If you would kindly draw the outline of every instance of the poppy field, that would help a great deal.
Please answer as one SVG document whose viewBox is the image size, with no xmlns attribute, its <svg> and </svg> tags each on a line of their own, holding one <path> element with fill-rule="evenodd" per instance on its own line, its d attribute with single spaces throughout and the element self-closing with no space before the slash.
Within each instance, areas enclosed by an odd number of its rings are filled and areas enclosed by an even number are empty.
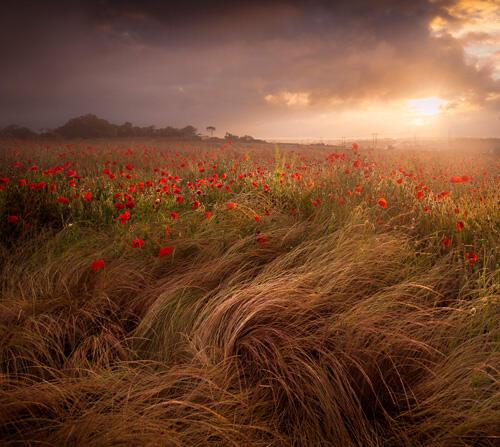
<svg viewBox="0 0 500 447">
<path fill-rule="evenodd" d="M 345 147 L 217 141 L 111 140 L 69 142 L 42 140 L 0 142 L 0 254 L 1 284 L 0 315 L 0 445 L 94 446 L 396 446 L 496 446 L 500 441 L 500 303 L 498 254 L 500 219 L 500 160 L 497 155 L 403 150 L 379 151 L 357 143 Z"/>
</svg>

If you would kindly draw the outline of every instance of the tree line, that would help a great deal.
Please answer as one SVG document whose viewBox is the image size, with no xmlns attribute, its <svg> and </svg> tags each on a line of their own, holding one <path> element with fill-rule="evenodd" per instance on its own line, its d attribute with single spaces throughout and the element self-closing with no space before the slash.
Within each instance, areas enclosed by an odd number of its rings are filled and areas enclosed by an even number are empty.
<svg viewBox="0 0 500 447">
<path fill-rule="evenodd" d="M 162 128 L 157 128 L 154 126 L 136 126 L 129 122 L 120 125 L 114 124 L 93 114 L 87 114 L 74 118 L 70 119 L 63 125 L 54 129 L 42 131 L 38 133 L 26 127 L 15 125 L 10 125 L 0 130 L 0 137 L 21 138 L 50 137 L 79 138 L 145 137 L 160 137 L 178 139 L 201 139 L 196 128 L 190 125 L 181 128 L 177 128 L 169 126 Z"/>
</svg>

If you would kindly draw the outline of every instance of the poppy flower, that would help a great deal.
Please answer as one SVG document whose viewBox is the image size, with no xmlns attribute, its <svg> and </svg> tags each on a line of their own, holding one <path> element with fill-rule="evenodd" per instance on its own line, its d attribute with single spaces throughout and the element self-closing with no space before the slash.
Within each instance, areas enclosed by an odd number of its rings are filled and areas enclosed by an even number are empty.
<svg viewBox="0 0 500 447">
<path fill-rule="evenodd" d="M 453 176 L 450 178 L 450 182 L 453 183 L 462 183 L 463 181 L 462 177 L 460 176 Z"/>
<path fill-rule="evenodd" d="M 104 259 L 100 258 L 102 259 L 98 259 L 92 262 L 91 265 L 92 270 L 97 271 L 103 268 L 104 268 L 105 263 Z"/>
<path fill-rule="evenodd" d="M 16 215 L 8 215 L 7 217 L 7 221 L 10 223 L 17 223 L 19 219 L 20 218 Z"/>
<path fill-rule="evenodd" d="M 173 252 L 173 247 L 168 246 L 166 247 L 161 247 L 159 251 L 159 257 L 163 257 L 169 255 Z"/>
<path fill-rule="evenodd" d="M 194 210 L 195 210 L 200 207 L 201 202 L 197 200 L 195 200 L 192 204 L 191 208 Z"/>
<path fill-rule="evenodd" d="M 213 214 L 211 211 L 206 211 L 205 214 L 205 218 L 209 220 L 210 219 L 212 218 Z"/>
<path fill-rule="evenodd" d="M 383 208 L 386 209 L 387 207 L 387 202 L 385 198 L 380 198 L 377 203 Z"/>
<path fill-rule="evenodd" d="M 260 235 L 258 236 L 257 236 L 256 240 L 259 245 L 264 246 L 267 244 L 268 240 L 268 238 L 264 235 Z"/>
<path fill-rule="evenodd" d="M 446 236 L 442 236 L 444 237 L 441 240 L 441 245 L 446 248 L 450 247 L 452 240 Z"/>
<path fill-rule="evenodd" d="M 20 179 L 18 182 L 19 186 L 22 187 L 26 186 L 27 182 L 25 179 Z"/>
<path fill-rule="evenodd" d="M 90 202 L 92 200 L 92 196 L 91 192 L 87 192 L 89 191 L 85 192 L 84 196 L 84 200 L 88 202 Z"/>
<path fill-rule="evenodd" d="M 65 204 L 69 204 L 70 200 L 68 198 L 61 196 L 59 197 L 58 197 L 57 201 L 60 203 Z"/>
<path fill-rule="evenodd" d="M 134 248 L 142 248 L 144 244 L 144 240 L 140 238 L 136 237 L 136 239 L 135 237 L 132 243 L 133 247 Z"/>
<path fill-rule="evenodd" d="M 473 265 L 478 261 L 478 257 L 479 258 L 477 253 L 473 252 L 472 253 L 466 252 L 465 255 L 466 260 L 468 260 L 471 267 L 475 266 Z"/>
<path fill-rule="evenodd" d="M 256 222 L 260 222 L 261 221 L 261 217 L 260 215 L 256 215 L 254 218 Z"/>
<path fill-rule="evenodd" d="M 130 213 L 127 211 L 119 215 L 118 220 L 119 218 L 121 225 L 126 224 L 127 221 L 130 220 Z"/>
<path fill-rule="evenodd" d="M 233 202 L 228 202 L 227 204 L 227 208 L 228 210 L 232 210 L 237 208 L 237 204 Z"/>
<path fill-rule="evenodd" d="M 459 232 L 463 230 L 465 225 L 463 221 L 459 221 L 457 222 L 455 227 L 457 232 Z"/>
<path fill-rule="evenodd" d="M 424 192 L 420 190 L 418 191 L 417 191 L 415 195 L 418 200 L 422 200 L 424 197 Z"/>
<path fill-rule="evenodd" d="M 170 215 L 173 220 L 177 220 L 179 217 L 179 216 L 178 212 L 173 211 Z"/>
<path fill-rule="evenodd" d="M 118 202 L 114 204 L 115 209 L 124 209 L 125 207 L 126 206 L 122 203 Z"/>
</svg>

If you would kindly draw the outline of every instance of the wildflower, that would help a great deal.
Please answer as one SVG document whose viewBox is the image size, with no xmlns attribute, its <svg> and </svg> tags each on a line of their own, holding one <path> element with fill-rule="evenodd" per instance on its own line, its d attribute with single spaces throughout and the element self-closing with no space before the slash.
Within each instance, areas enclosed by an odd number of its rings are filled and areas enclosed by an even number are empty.
<svg viewBox="0 0 500 447">
<path fill-rule="evenodd" d="M 441 245 L 446 248 L 450 247 L 452 240 L 446 236 L 442 236 L 444 237 L 441 240 Z"/>
<path fill-rule="evenodd" d="M 213 214 L 211 211 L 206 211 L 205 214 L 205 218 L 208 220 L 212 218 Z"/>
<path fill-rule="evenodd" d="M 422 200 L 424 197 L 424 192 L 420 190 L 418 191 L 417 191 L 415 195 L 418 200 Z"/>
<path fill-rule="evenodd" d="M 16 215 L 8 215 L 7 217 L 7 221 L 10 223 L 17 223 L 19 219 L 20 218 Z"/>
<path fill-rule="evenodd" d="M 453 176 L 450 178 L 450 182 L 453 183 L 462 183 L 463 181 L 462 177 L 460 176 Z"/>
<path fill-rule="evenodd" d="M 172 211 L 170 215 L 173 220 L 177 220 L 179 217 L 179 216 L 178 212 Z"/>
<path fill-rule="evenodd" d="M 383 208 L 386 209 L 387 207 L 387 202 L 385 198 L 380 198 L 377 203 Z"/>
<path fill-rule="evenodd" d="M 259 215 L 255 215 L 254 218 L 256 222 L 260 222 L 261 220 L 261 216 Z"/>
<path fill-rule="evenodd" d="M 195 210 L 200 207 L 201 202 L 197 200 L 195 200 L 192 204 L 191 208 L 194 210 Z"/>
<path fill-rule="evenodd" d="M 464 228 L 464 226 L 465 226 L 463 221 L 459 221 L 457 222 L 455 227 L 457 232 L 461 232 Z"/>
<path fill-rule="evenodd" d="M 84 196 L 84 200 L 88 202 L 90 202 L 92 200 L 92 196 L 91 192 L 87 192 L 89 191 L 85 192 Z"/>
<path fill-rule="evenodd" d="M 258 235 L 256 238 L 257 243 L 262 246 L 265 246 L 267 244 L 268 240 L 268 238 L 264 235 Z"/>
<path fill-rule="evenodd" d="M 161 247 L 159 251 L 159 257 L 163 257 L 169 255 L 173 252 L 173 247 L 168 246 L 166 247 Z"/>
<path fill-rule="evenodd" d="M 125 211 L 125 212 L 119 215 L 118 220 L 119 218 L 121 225 L 126 224 L 127 221 L 130 220 L 130 216 L 131 216 L 129 212 L 127 211 Z"/>
<path fill-rule="evenodd" d="M 233 202 L 228 202 L 227 204 L 227 208 L 228 210 L 232 210 L 237 208 L 237 204 Z"/>
<path fill-rule="evenodd" d="M 68 198 L 61 196 L 59 197 L 58 197 L 57 201 L 60 203 L 65 204 L 69 204 L 70 200 Z"/>
<path fill-rule="evenodd" d="M 144 244 L 144 240 L 140 238 L 136 237 L 133 241 L 132 244 L 133 248 L 142 248 Z"/>
<path fill-rule="evenodd" d="M 471 267 L 475 266 L 473 265 L 478 261 L 478 257 L 479 258 L 477 253 L 473 252 L 472 253 L 466 252 L 465 255 L 466 260 L 468 260 Z"/>
<path fill-rule="evenodd" d="M 97 271 L 103 268 L 104 268 L 105 263 L 104 259 L 100 258 L 102 259 L 98 259 L 92 262 L 91 265 L 92 270 Z"/>
</svg>

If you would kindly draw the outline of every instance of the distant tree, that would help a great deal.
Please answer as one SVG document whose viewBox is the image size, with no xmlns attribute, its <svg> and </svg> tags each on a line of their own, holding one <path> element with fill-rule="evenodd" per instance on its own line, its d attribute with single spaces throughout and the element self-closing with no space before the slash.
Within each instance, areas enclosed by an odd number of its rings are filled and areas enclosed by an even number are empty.
<svg viewBox="0 0 500 447">
<path fill-rule="evenodd" d="M 61 127 L 55 129 L 55 132 L 67 138 L 89 138 L 110 137 L 117 136 L 119 126 L 110 123 L 106 120 L 98 117 L 92 114 L 89 114 L 71 119 Z"/>
<path fill-rule="evenodd" d="M 0 137 L 6 137 L 13 138 L 26 139 L 33 138 L 38 136 L 38 134 L 26 127 L 19 126 L 15 125 L 10 125 L 0 130 Z"/>
<path fill-rule="evenodd" d="M 233 134 L 229 133 L 231 132 L 226 132 L 224 139 L 229 140 L 236 141 L 240 138 L 237 135 Z"/>
<path fill-rule="evenodd" d="M 207 126 L 206 129 L 209 133 L 210 131 L 210 135 L 211 137 L 213 136 L 213 132 L 217 129 L 213 126 Z"/>
</svg>

